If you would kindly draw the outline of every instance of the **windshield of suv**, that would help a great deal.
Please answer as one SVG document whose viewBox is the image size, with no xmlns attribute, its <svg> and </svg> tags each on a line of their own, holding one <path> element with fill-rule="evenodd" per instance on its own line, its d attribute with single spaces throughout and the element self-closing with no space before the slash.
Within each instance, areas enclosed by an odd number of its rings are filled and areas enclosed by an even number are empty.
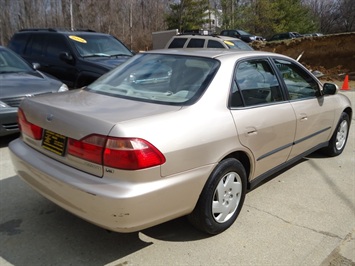
<svg viewBox="0 0 355 266">
<path fill-rule="evenodd" d="M 128 56 L 132 56 L 132 52 L 119 41 L 112 36 L 108 35 L 101 35 L 77 34 L 75 35 L 70 35 L 69 39 L 75 46 L 78 51 L 82 57 L 91 57 L 96 56 L 109 57 Z"/>
<path fill-rule="evenodd" d="M 116 97 L 121 97 L 135 100 L 174 105 L 191 104 L 196 101 L 205 90 L 215 74 L 219 65 L 219 61 L 209 58 L 175 55 L 144 53 L 135 56 L 112 71 L 104 75 L 86 88 L 87 90 Z"/>
<path fill-rule="evenodd" d="M 225 40 L 224 42 L 230 49 L 234 49 L 248 51 L 254 50 L 253 48 L 246 43 L 242 41 L 238 40 Z"/>
</svg>

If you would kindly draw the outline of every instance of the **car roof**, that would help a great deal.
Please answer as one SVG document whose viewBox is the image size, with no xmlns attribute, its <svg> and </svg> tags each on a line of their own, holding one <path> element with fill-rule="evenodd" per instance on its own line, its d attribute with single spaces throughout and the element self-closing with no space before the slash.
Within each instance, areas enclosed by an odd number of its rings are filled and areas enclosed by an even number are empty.
<svg viewBox="0 0 355 266">
<path fill-rule="evenodd" d="M 288 57 L 282 55 L 269 52 L 259 51 L 245 51 L 241 50 L 221 49 L 215 48 L 217 49 L 212 49 L 190 48 L 184 49 L 182 48 L 179 48 L 175 49 L 168 49 L 152 50 L 144 52 L 141 53 L 167 54 L 176 55 L 198 56 L 202 57 L 215 58 L 227 55 L 239 57 L 250 56 L 250 57 L 255 56 L 273 56 L 277 55 L 278 56 L 287 58 Z"/>
<path fill-rule="evenodd" d="M 88 29 L 78 29 L 74 30 L 57 28 L 28 28 L 26 29 L 22 29 L 16 33 L 31 33 L 31 34 L 35 32 L 42 33 L 46 33 L 53 34 L 57 33 L 66 35 L 73 34 L 80 34 L 99 35 L 109 35 L 109 34 L 98 32 Z"/>
<path fill-rule="evenodd" d="M 224 40 L 242 41 L 240 39 L 228 36 L 218 35 L 207 35 L 189 34 L 181 34 L 183 35 L 177 35 L 172 37 L 175 38 L 192 38 L 209 39 L 215 39 L 217 38 L 223 40 Z"/>
</svg>

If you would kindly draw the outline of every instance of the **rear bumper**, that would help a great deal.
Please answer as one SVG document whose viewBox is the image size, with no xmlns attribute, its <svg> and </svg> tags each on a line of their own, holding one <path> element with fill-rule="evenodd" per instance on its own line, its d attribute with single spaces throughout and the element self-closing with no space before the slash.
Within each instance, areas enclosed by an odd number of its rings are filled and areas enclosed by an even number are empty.
<svg viewBox="0 0 355 266">
<path fill-rule="evenodd" d="M 20 138 L 10 143 L 9 147 L 12 161 L 18 175 L 42 195 L 70 212 L 98 226 L 117 232 L 134 232 L 187 214 L 192 211 L 213 166 L 212 165 L 184 172 L 178 175 L 163 178 L 159 177 L 153 181 L 145 182 L 129 182 L 116 179 L 98 178 L 58 162 L 34 150 L 25 144 Z"/>
</svg>

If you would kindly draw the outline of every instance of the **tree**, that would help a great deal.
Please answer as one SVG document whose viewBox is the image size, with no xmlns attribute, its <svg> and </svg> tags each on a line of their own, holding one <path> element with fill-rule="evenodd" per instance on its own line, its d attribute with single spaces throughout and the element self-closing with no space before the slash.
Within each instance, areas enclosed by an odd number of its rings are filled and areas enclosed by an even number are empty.
<svg viewBox="0 0 355 266">
<path fill-rule="evenodd" d="M 355 31 L 355 8 L 354 1 L 352 0 L 342 0 L 340 3 L 339 7 L 339 11 L 337 23 L 339 27 L 339 31 L 344 32 L 348 32 Z"/>
<path fill-rule="evenodd" d="M 208 19 L 205 18 L 204 12 L 209 9 L 209 4 L 208 0 L 181 0 L 180 3 L 176 3 L 170 4 L 170 11 L 167 16 L 166 21 L 169 29 L 179 29 L 180 32 L 183 32 L 187 30 L 200 29 L 201 25 L 208 22 Z"/>
<path fill-rule="evenodd" d="M 101 32 L 109 33 L 117 37 L 133 50 L 145 50 L 151 48 L 152 41 L 151 32 L 176 28 L 181 31 L 200 28 L 209 21 L 204 12 L 210 10 L 222 9 L 223 28 L 233 29 L 238 28 L 265 36 L 269 36 L 276 32 L 287 31 L 298 31 L 302 33 L 317 31 L 329 33 L 348 31 L 355 31 L 355 9 L 354 0 L 179 0 L 72 0 L 0 0 L 0 44 L 6 46 L 13 33 L 23 28 L 71 28 L 72 21 L 75 28 L 90 29 Z"/>
<path fill-rule="evenodd" d="M 233 13 L 230 15 L 223 15 L 228 20 L 224 22 L 224 28 L 238 28 L 265 36 L 270 36 L 276 32 L 296 31 L 305 33 L 314 31 L 317 26 L 317 22 L 312 17 L 310 8 L 303 4 L 301 0 L 241 0 L 237 1 L 221 0 L 222 8 L 226 14 Z"/>
</svg>

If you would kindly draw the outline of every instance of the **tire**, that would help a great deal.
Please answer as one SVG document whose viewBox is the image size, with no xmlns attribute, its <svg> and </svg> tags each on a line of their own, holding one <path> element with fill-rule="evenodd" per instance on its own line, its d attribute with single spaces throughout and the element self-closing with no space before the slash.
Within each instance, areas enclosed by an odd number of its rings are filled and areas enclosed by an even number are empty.
<svg viewBox="0 0 355 266">
<path fill-rule="evenodd" d="M 337 127 L 332 136 L 327 147 L 323 148 L 322 151 L 325 155 L 333 157 L 341 154 L 345 148 L 348 136 L 350 124 L 349 116 L 347 113 L 343 112 L 340 117 Z"/>
<path fill-rule="evenodd" d="M 233 224 L 240 212 L 245 198 L 247 183 L 247 179 L 245 170 L 242 164 L 236 159 L 229 158 L 224 160 L 218 164 L 211 174 L 204 187 L 194 210 L 188 217 L 190 222 L 198 229 L 209 234 L 214 235 L 222 232 L 228 228 Z"/>
</svg>

